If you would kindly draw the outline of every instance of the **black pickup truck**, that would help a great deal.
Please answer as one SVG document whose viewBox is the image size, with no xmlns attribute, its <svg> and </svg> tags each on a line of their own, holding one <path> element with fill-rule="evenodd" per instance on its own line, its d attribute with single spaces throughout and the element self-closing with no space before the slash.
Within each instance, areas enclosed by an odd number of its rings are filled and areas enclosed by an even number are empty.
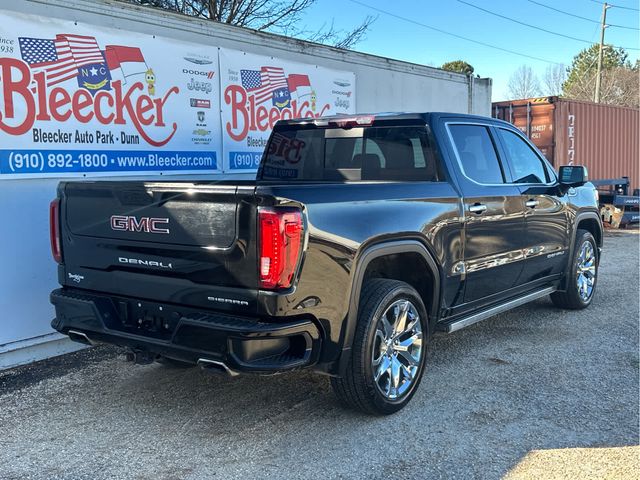
<svg viewBox="0 0 640 480">
<path fill-rule="evenodd" d="M 511 124 L 484 117 L 444 113 L 406 114 L 402 113 L 278 121 L 268 144 L 255 181 L 220 181 L 210 178 L 133 181 L 62 182 L 51 206 L 51 241 L 62 287 L 50 294 L 57 314 L 51 326 L 74 340 L 90 344 L 104 342 L 129 347 L 131 359 L 141 363 L 155 361 L 195 365 L 232 375 L 243 373 L 273 373 L 305 368 L 329 375 L 336 394 L 346 405 L 374 414 L 390 414 L 402 408 L 416 391 L 425 367 L 426 347 L 436 331 L 452 332 L 496 314 L 548 295 L 559 308 L 587 308 L 594 296 L 603 234 L 595 190 L 582 166 L 561 167 L 558 175 L 535 147 Z"/>
</svg>

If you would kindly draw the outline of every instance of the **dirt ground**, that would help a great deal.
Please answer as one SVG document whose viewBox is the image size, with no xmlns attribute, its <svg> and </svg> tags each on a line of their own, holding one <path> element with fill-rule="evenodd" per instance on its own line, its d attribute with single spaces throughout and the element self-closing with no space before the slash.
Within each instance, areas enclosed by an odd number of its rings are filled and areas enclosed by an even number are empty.
<svg viewBox="0 0 640 480">
<path fill-rule="evenodd" d="M 343 410 L 334 399 L 326 378 L 303 372 L 272 377 L 221 378 L 195 369 L 172 369 L 162 365 L 135 366 L 124 362 L 120 349 L 99 347 L 0 373 L 0 479 L 92 479 L 318 478 L 566 479 L 637 479 L 640 471 L 638 326 L 639 322 L 639 234 L 607 230 L 597 293 L 591 308 L 580 312 L 556 310 L 546 298 L 452 334 L 436 336 L 430 344 L 426 377 L 410 405 L 399 414 L 379 419 Z"/>
</svg>

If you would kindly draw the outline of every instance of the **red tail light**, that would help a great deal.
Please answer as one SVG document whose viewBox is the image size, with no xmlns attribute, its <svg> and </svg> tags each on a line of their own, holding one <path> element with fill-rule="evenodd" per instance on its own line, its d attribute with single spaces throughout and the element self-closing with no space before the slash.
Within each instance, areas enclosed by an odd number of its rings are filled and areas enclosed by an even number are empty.
<svg viewBox="0 0 640 480">
<path fill-rule="evenodd" d="M 298 264 L 302 243 L 303 226 L 301 212 L 297 210 L 279 209 L 260 209 L 258 214 L 259 218 L 259 275 L 261 288 L 272 289 L 287 288 L 291 286 L 294 274 Z"/>
<path fill-rule="evenodd" d="M 54 199 L 50 204 L 50 213 L 49 217 L 50 227 L 50 239 L 52 255 L 57 264 L 62 262 L 62 245 L 60 227 L 59 205 L 60 205 L 59 199 Z"/>
</svg>

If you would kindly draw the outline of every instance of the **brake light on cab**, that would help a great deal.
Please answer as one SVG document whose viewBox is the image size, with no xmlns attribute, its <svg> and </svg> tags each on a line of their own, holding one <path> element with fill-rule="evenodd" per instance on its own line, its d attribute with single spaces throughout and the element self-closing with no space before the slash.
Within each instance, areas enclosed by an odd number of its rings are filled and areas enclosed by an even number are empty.
<svg viewBox="0 0 640 480">
<path fill-rule="evenodd" d="M 60 199 L 54 199 L 50 204 L 49 216 L 50 230 L 50 240 L 52 256 L 57 263 L 62 263 L 62 243 L 60 227 Z"/>
<path fill-rule="evenodd" d="M 314 121 L 315 125 L 323 127 L 329 126 L 347 129 L 359 127 L 372 126 L 375 119 L 375 115 L 366 115 L 346 116 L 347 115 L 328 119 L 318 119 Z"/>
<path fill-rule="evenodd" d="M 259 229 L 258 233 L 259 243 L 258 247 L 259 257 L 259 279 L 260 287 L 264 289 L 284 289 L 290 287 L 301 256 L 303 229 L 302 213 L 297 209 L 260 208 L 258 212 L 258 219 Z"/>
</svg>

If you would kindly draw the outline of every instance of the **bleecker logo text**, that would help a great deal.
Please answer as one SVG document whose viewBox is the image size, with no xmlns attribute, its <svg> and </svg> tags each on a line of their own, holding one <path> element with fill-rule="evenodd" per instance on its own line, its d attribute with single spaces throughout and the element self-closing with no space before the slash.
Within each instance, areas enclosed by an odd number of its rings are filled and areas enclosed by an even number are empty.
<svg viewBox="0 0 640 480">
<path fill-rule="evenodd" d="M 240 85 L 229 85 L 224 92 L 224 102 L 231 106 L 231 122 L 226 123 L 226 132 L 233 140 L 238 141 L 245 139 L 249 131 L 256 131 L 264 132 L 273 128 L 274 124 L 281 119 L 304 118 L 320 118 L 331 106 L 326 103 L 318 112 L 314 112 L 309 101 L 304 101 L 290 100 L 291 107 L 280 109 L 276 107 L 268 108 L 263 105 L 256 105 L 255 95 L 249 93 Z"/>
<path fill-rule="evenodd" d="M 104 125 L 125 125 L 130 121 L 141 136 L 152 146 L 163 146 L 172 138 L 177 129 L 177 124 L 173 122 L 171 132 L 163 139 L 152 139 L 147 130 L 148 127 L 166 127 L 163 111 L 165 104 L 171 95 L 179 93 L 179 88 L 175 86 L 170 88 L 162 98 L 155 98 L 143 93 L 144 87 L 142 82 L 133 83 L 125 92 L 121 80 L 111 82 L 113 91 L 99 90 L 93 97 L 86 89 L 79 89 L 72 94 L 63 88 L 57 86 L 47 91 L 45 74 L 42 70 L 32 76 L 28 65 L 21 60 L 10 58 L 0 58 L 0 86 L 4 102 L 4 112 L 0 111 L 0 130 L 12 135 L 23 135 L 31 129 L 36 121 L 50 121 L 65 122 L 72 117 L 83 125 L 94 119 Z M 22 118 L 16 118 L 15 104 L 26 104 L 26 112 Z M 34 80 L 35 88 L 31 85 Z"/>
<path fill-rule="evenodd" d="M 243 141 L 250 131 L 266 132 L 271 129 L 278 120 L 296 118 L 318 118 L 331 108 L 330 104 L 322 104 L 318 101 L 312 80 L 307 74 L 297 73 L 286 73 L 283 67 L 268 65 L 263 65 L 258 69 L 240 69 L 239 72 L 229 69 L 227 73 L 230 81 L 239 83 L 233 83 L 226 87 L 223 95 L 224 101 L 231 108 L 231 121 L 226 123 L 225 128 L 227 134 L 235 141 Z"/>
</svg>

